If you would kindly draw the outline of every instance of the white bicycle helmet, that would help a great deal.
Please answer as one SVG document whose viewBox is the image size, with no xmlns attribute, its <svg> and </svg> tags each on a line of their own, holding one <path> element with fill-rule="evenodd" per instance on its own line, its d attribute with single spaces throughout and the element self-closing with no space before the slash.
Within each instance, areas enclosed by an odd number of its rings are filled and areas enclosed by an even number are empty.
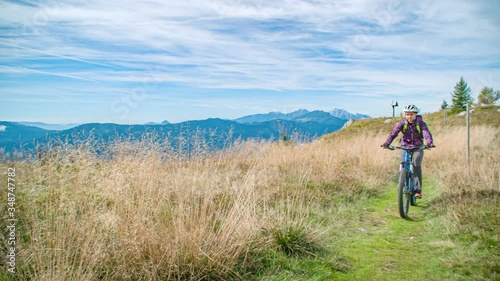
<svg viewBox="0 0 500 281">
<path fill-rule="evenodd" d="M 408 105 L 404 108 L 404 112 L 411 112 L 418 113 L 419 111 L 418 107 L 414 105 Z"/>
</svg>

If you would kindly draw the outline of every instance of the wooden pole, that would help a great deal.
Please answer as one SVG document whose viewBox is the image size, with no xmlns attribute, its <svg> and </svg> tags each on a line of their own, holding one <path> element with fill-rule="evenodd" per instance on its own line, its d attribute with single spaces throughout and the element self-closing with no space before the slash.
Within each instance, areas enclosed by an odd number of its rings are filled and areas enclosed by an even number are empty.
<svg viewBox="0 0 500 281">
<path fill-rule="evenodd" d="M 466 118 L 467 136 L 467 164 L 470 171 L 470 116 L 469 103 L 467 103 L 466 108 Z"/>
</svg>

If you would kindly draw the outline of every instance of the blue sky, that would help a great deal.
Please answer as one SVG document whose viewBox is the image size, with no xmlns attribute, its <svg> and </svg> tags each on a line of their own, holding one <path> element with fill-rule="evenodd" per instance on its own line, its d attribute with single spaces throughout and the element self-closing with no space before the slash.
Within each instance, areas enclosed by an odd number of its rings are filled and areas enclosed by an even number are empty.
<svg viewBox="0 0 500 281">
<path fill-rule="evenodd" d="M 125 1 L 72 0 L 26 1 L 0 1 L 0 120 L 57 123 L 111 122 L 125 124 L 168 121 L 173 122 L 214 117 L 231 119 L 251 114 L 279 111 L 287 113 L 301 108 L 328 111 L 336 107 L 377 117 L 392 115 L 391 100 L 397 100 L 402 105 L 413 103 L 421 107 L 424 113 L 438 110 L 443 100 L 450 101 L 453 88 L 463 75 L 476 97 L 484 86 L 500 89 L 500 1 L 444 1 L 321 0 L 247 1 L 243 0 Z"/>
</svg>

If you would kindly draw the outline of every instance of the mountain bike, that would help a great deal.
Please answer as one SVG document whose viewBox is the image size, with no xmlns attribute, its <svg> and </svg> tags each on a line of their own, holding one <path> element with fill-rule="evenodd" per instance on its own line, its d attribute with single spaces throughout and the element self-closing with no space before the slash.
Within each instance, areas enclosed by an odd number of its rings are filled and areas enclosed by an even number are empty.
<svg viewBox="0 0 500 281">
<path fill-rule="evenodd" d="M 414 175 L 413 156 L 414 152 L 419 150 L 428 149 L 425 145 L 413 148 L 392 146 L 386 147 L 391 150 L 400 149 L 405 151 L 404 160 L 400 166 L 400 172 L 398 186 L 398 207 L 401 218 L 407 218 L 410 206 L 416 206 L 416 197 L 415 197 L 418 178 Z"/>
</svg>

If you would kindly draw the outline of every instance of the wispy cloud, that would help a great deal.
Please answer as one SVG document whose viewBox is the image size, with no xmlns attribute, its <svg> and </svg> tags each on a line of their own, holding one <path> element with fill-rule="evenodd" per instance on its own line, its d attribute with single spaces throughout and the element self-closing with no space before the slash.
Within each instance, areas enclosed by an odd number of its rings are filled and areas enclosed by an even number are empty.
<svg viewBox="0 0 500 281">
<path fill-rule="evenodd" d="M 139 88 L 148 91 L 147 99 L 159 99 L 176 90 L 186 96 L 194 88 L 197 95 L 181 102 L 196 105 L 196 99 L 208 107 L 233 100 L 258 102 L 251 97 L 261 90 L 268 94 L 286 91 L 301 91 L 310 95 L 310 105 L 322 106 L 322 92 L 361 104 L 364 98 L 392 99 L 407 95 L 419 95 L 428 99 L 427 104 L 435 103 L 436 109 L 462 75 L 474 84 L 500 88 L 500 21 L 494 11 L 500 8 L 496 1 L 418 1 L 412 2 L 395 0 L 317 1 L 304 0 L 266 1 L 209 1 L 193 0 L 172 2 L 156 1 L 93 1 L 60 1 L 36 2 L 5 1 L 0 4 L 0 21 L 3 34 L 0 38 L 0 52 L 10 55 L 0 58 L 0 72 L 14 80 L 20 77 L 49 76 L 89 83 L 72 90 L 95 89 L 94 96 L 109 94 L 119 96 Z M 55 87 L 39 79 L 32 79 L 31 87 Z M 249 90 L 246 96 L 231 96 L 231 90 Z M 365 113 L 379 115 L 384 113 L 367 106 Z M 210 97 L 218 90 L 228 96 L 221 99 Z M 289 104 L 303 103 L 305 99 L 294 102 L 290 99 Z M 436 102 L 427 93 L 433 93 Z M 20 83 L 5 83 L 12 86 Z M 314 103 L 315 94 L 319 102 Z"/>
</svg>

